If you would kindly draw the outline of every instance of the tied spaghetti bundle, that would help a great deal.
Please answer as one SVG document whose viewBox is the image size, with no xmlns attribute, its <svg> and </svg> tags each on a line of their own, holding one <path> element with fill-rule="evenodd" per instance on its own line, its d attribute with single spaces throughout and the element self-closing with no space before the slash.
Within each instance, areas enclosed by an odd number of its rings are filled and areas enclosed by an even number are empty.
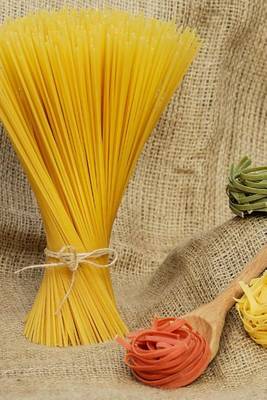
<svg viewBox="0 0 267 400">
<path fill-rule="evenodd" d="M 253 279 L 252 280 L 249 285 L 248 285 L 241 281 L 239 283 L 244 293 L 244 294 L 241 298 L 237 300 L 236 307 L 243 323 L 245 329 L 251 338 L 257 343 L 267 348 L 267 271 L 261 277 Z"/>
<path fill-rule="evenodd" d="M 42 12 L 13 21 L 7 21 L 0 28 L 0 117 L 6 128 L 31 184 L 39 205 L 47 238 L 47 255 L 44 276 L 32 308 L 27 316 L 24 334 L 31 341 L 52 346 L 65 346 L 101 342 L 126 333 L 127 329 L 121 319 L 116 307 L 110 278 L 108 250 L 112 226 L 124 191 L 143 147 L 171 96 L 181 80 L 193 59 L 199 46 L 199 41 L 195 33 L 186 28 L 176 30 L 174 23 L 148 19 L 143 16 L 131 16 L 124 12 L 103 10 L 81 10 L 62 10 L 58 12 Z"/>
</svg>

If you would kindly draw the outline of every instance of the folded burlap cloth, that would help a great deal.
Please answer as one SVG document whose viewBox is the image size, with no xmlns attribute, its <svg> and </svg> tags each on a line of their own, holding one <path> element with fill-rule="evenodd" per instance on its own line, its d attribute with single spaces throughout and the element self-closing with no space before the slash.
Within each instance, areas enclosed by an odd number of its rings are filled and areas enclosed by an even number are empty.
<svg viewBox="0 0 267 400">
<path fill-rule="evenodd" d="M 149 1 L 115 0 L 104 3 L 132 11 L 143 11 L 148 15 L 167 19 L 174 18 L 176 22 L 196 27 L 203 40 L 201 51 L 145 148 L 134 177 L 129 186 L 115 223 L 112 244 L 119 252 L 119 261 L 112 274 L 118 304 L 123 317 L 131 328 L 146 326 L 154 316 L 180 315 L 215 297 L 257 252 L 267 239 L 267 219 L 260 217 L 246 219 L 232 218 L 225 192 L 229 164 L 245 153 L 250 154 L 257 164 L 266 163 L 267 151 L 266 111 L 267 75 L 266 26 L 267 8 L 265 0 L 157 0 Z M 30 307 L 39 284 L 42 271 L 32 270 L 18 277 L 13 274 L 16 269 L 41 261 L 45 242 L 40 218 L 32 193 L 6 135 L 1 131 L 0 140 L 0 297 L 1 399 L 65 399 L 108 399 L 112 400 L 167 399 L 267 399 L 267 351 L 258 346 L 248 338 L 234 309 L 228 315 L 219 353 L 203 377 L 188 387 L 171 392 L 146 387 L 134 381 L 123 362 L 123 350 L 114 343 L 63 349 L 46 347 L 29 343 L 22 335 L 24 315 Z M 33 9 L 59 5 L 102 6 L 102 1 L 12 0 L 0 0 L 0 18 L 22 15 Z"/>
</svg>

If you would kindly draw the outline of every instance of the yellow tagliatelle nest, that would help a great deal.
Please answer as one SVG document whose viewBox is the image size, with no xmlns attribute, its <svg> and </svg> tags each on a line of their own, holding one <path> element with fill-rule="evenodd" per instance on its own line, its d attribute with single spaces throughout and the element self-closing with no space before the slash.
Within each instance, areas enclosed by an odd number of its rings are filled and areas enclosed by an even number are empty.
<svg viewBox="0 0 267 400">
<path fill-rule="evenodd" d="M 241 299 L 237 300 L 236 308 L 243 322 L 245 329 L 253 340 L 264 347 L 267 347 L 267 271 L 260 277 L 252 280 L 249 286 L 244 283 L 245 282 L 240 282 L 240 286 L 244 292 L 244 294 Z"/>
</svg>

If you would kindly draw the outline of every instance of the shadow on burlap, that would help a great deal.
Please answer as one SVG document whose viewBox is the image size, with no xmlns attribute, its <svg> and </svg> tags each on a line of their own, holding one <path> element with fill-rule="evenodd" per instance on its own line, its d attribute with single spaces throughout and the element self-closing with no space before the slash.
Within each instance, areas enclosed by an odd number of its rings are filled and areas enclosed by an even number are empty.
<svg viewBox="0 0 267 400">
<path fill-rule="evenodd" d="M 231 218 L 225 193 L 226 178 L 230 161 L 237 161 L 242 154 L 248 153 L 259 163 L 266 161 L 267 147 L 266 122 L 267 101 L 266 0 L 244 1 L 202 0 L 165 0 L 147 1 L 115 0 L 104 3 L 133 11 L 143 11 L 147 14 L 196 27 L 203 40 L 203 45 L 199 55 L 160 121 L 144 150 L 135 174 L 127 190 L 114 227 L 113 243 L 120 255 L 118 264 L 111 273 L 119 307 L 123 317 L 131 329 L 148 325 L 154 315 L 180 315 L 214 298 L 257 252 L 266 241 L 267 221 L 264 217 L 252 217 L 248 219 Z M 13 274 L 17 268 L 41 261 L 45 242 L 41 221 L 34 198 L 4 132 L 0 136 L 0 182 L 0 304 L 1 310 L 0 329 L 1 349 L 0 366 L 1 370 L 0 393 L 1 399 L 105 399 L 109 400 L 164 399 L 242 399 L 267 397 L 266 370 L 267 352 L 247 338 L 234 308 L 228 315 L 219 353 L 203 377 L 188 387 L 174 391 L 165 391 L 149 388 L 135 382 L 122 362 L 123 350 L 114 343 L 61 349 L 30 344 L 22 335 L 23 319 L 32 304 L 42 273 L 34 270 L 18 277 Z M 104 2 L 41 0 L 0 0 L 0 18 L 22 15 L 32 9 L 65 5 L 100 5 Z"/>
</svg>

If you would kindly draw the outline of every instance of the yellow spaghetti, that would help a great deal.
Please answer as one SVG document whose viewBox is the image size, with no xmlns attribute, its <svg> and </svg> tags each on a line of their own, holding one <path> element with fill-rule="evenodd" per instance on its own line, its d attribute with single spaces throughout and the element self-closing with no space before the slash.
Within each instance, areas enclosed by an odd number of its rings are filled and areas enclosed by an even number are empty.
<svg viewBox="0 0 267 400">
<path fill-rule="evenodd" d="M 164 22 L 139 16 L 132 16 L 120 11 L 87 9 L 83 10 L 63 10 L 56 12 L 43 11 L 20 19 L 7 21 L 0 28 L 0 115 L 31 184 L 39 205 L 47 237 L 47 248 L 52 252 L 57 252 L 64 246 L 71 246 L 78 252 L 87 252 L 108 247 L 113 223 L 124 191 L 143 147 L 171 96 L 191 63 L 199 46 L 199 40 L 196 34 L 187 28 L 176 30 L 174 22 Z M 113 338 L 116 334 L 123 335 L 127 330 L 117 310 L 112 289 L 109 270 L 81 263 L 75 274 L 75 282 L 60 311 L 56 313 L 58 306 L 68 291 L 72 273 L 67 266 L 45 269 L 43 280 L 32 308 L 27 316 L 24 334 L 32 342 L 55 346 L 65 346 L 101 342 Z M 98 262 L 107 264 L 108 258 L 103 256 Z M 50 258 L 46 262 L 56 262 Z"/>
</svg>

